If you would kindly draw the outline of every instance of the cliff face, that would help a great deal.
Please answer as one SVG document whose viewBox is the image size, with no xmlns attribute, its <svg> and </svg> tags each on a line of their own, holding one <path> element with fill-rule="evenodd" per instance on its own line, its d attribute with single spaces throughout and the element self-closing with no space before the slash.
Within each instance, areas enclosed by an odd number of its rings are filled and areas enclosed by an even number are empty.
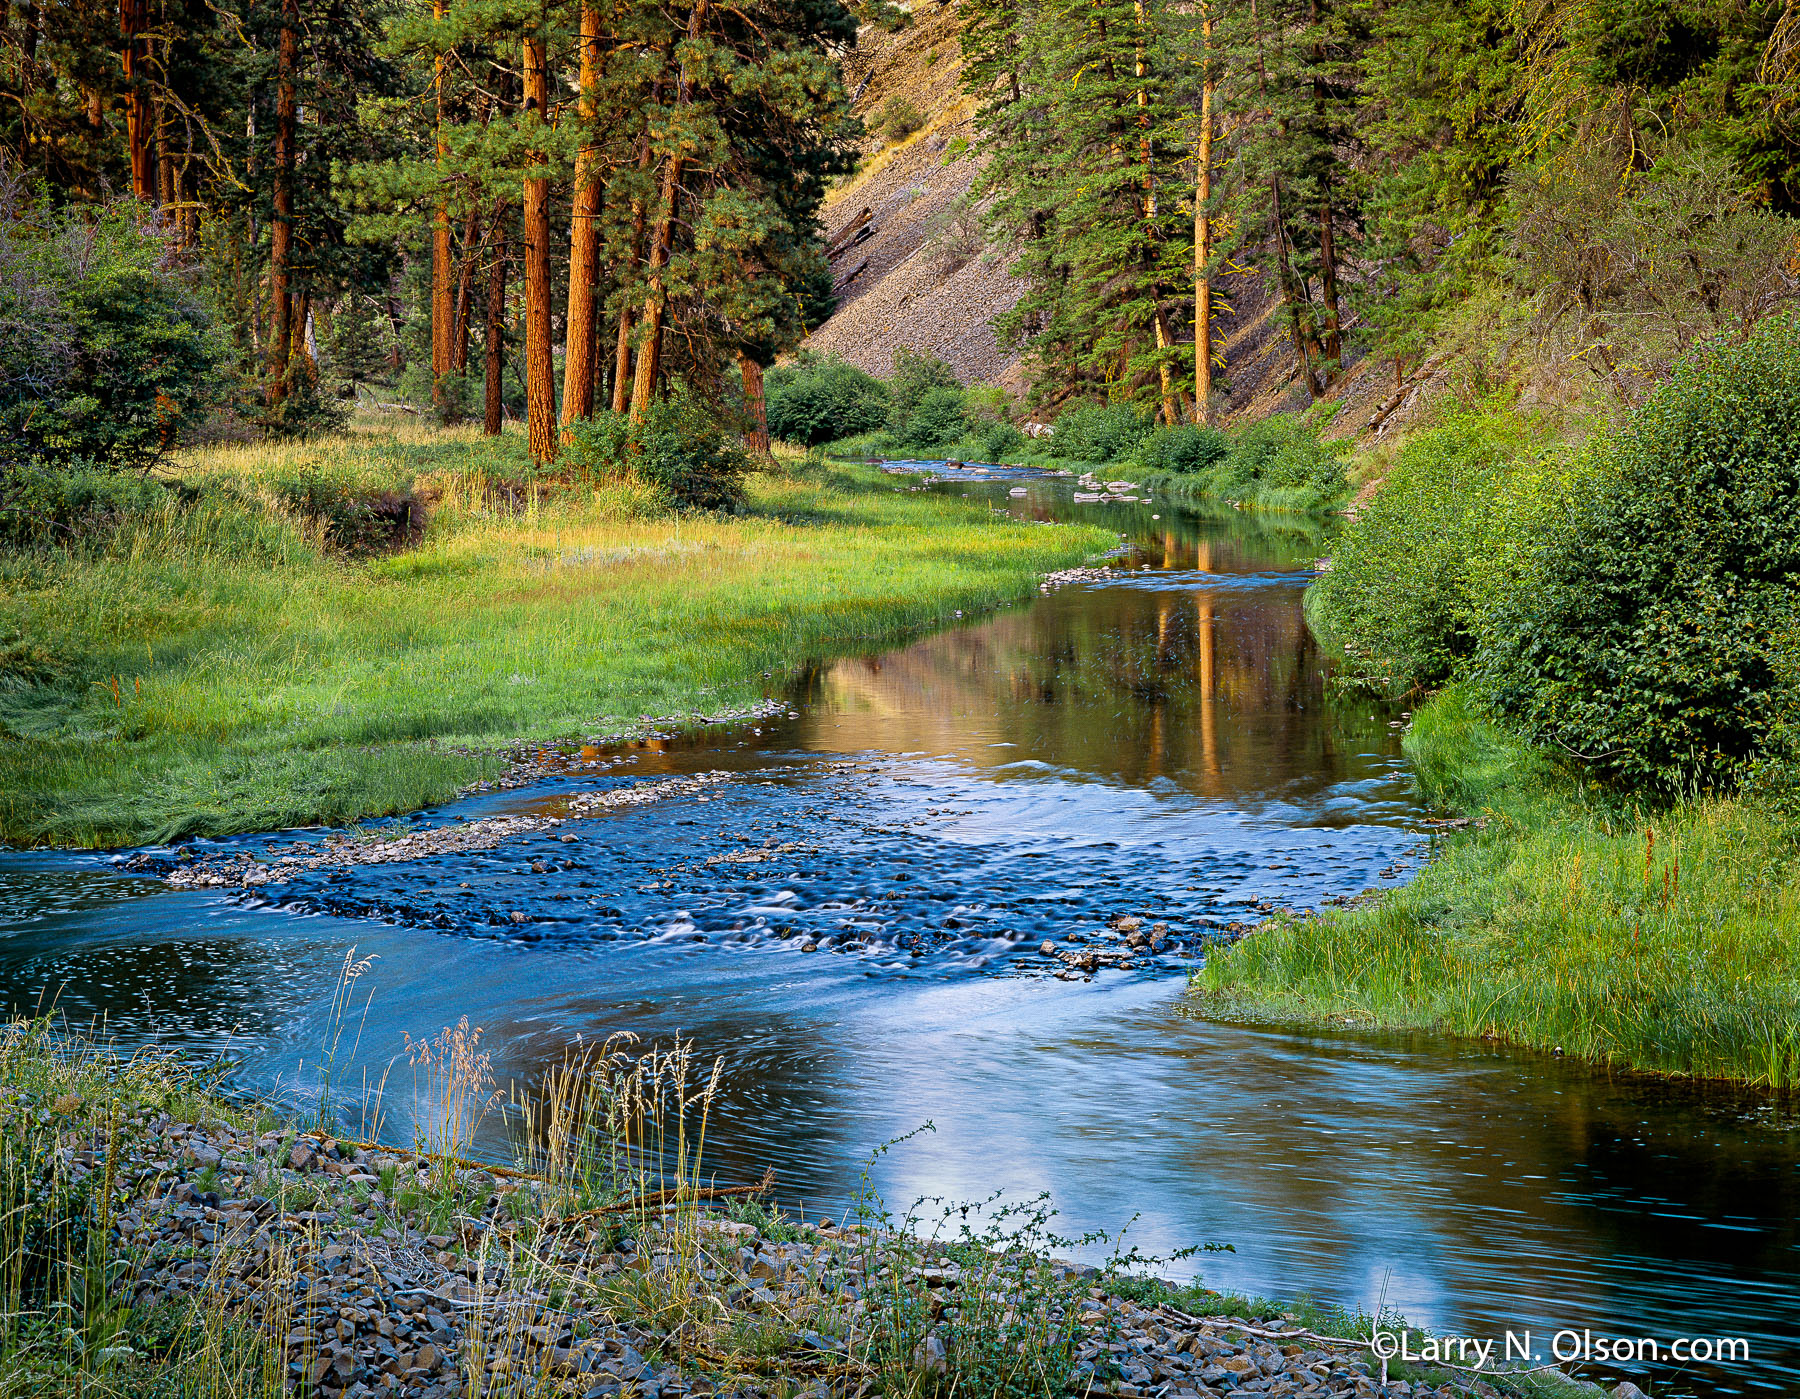
<svg viewBox="0 0 1800 1399">
<path fill-rule="evenodd" d="M 890 373 L 895 349 L 901 345 L 945 359 L 966 383 L 1021 383 L 1018 357 L 1000 348 L 990 327 L 991 319 L 1015 304 L 1024 287 L 1006 272 L 1012 256 L 980 239 L 967 198 L 978 164 L 966 151 L 974 135 L 970 104 L 962 93 L 957 6 L 920 0 L 907 27 L 895 33 L 867 25 L 846 65 L 846 84 L 858 97 L 854 110 L 872 123 L 892 97 L 909 102 L 926 118 L 921 130 L 895 143 L 871 133 L 860 172 L 830 193 L 824 212 L 839 292 L 839 308 L 806 342 L 808 348 L 839 355 L 872 373 Z"/>
</svg>

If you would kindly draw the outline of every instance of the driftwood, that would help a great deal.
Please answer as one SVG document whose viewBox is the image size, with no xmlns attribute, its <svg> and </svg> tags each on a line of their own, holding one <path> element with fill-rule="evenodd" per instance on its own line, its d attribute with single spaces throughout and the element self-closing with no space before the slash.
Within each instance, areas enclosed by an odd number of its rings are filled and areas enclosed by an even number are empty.
<svg viewBox="0 0 1800 1399">
<path fill-rule="evenodd" d="M 838 250 L 848 239 L 872 219 L 872 209 L 868 206 L 864 206 L 854 219 L 841 230 L 830 238 L 826 248 L 827 256 Z"/>
<path fill-rule="evenodd" d="M 871 223 L 865 225 L 860 229 L 847 241 L 826 254 L 828 262 L 835 260 L 874 236 L 878 229 Z"/>
<path fill-rule="evenodd" d="M 1434 374 L 1443 364 L 1447 356 L 1438 356 L 1421 363 L 1389 397 L 1382 402 L 1366 424 L 1366 429 L 1370 431 L 1378 430 L 1388 417 L 1400 407 L 1420 384 Z"/>
</svg>

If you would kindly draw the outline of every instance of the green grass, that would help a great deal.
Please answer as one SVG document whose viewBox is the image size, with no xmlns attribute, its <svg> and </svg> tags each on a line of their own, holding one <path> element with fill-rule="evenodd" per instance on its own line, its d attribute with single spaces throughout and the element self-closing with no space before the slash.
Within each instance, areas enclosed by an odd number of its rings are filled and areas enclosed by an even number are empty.
<svg viewBox="0 0 1800 1399">
<path fill-rule="evenodd" d="M 1028 595 L 1038 573 L 1075 563 L 1115 542 L 1100 529 L 1015 522 L 979 503 L 897 490 L 872 469 L 789 468 L 753 476 L 745 515 L 647 516 L 648 497 L 627 483 L 559 488 L 529 482 L 516 440 L 417 431 L 302 446 L 213 450 L 182 464 L 199 498 L 169 503 L 76 551 L 0 552 L 0 663 L 10 646 L 31 665 L 0 668 L 0 837 L 15 842 L 110 845 L 354 819 L 428 805 L 502 766 L 496 751 L 516 744 L 622 732 L 644 717 L 719 712 L 779 691 L 792 669 L 829 654 L 875 648 L 954 616 Z M 323 525 L 289 514 L 272 484 L 303 470 L 417 492 L 433 509 L 419 547 L 368 561 L 347 560 L 324 547 Z"/>
<path fill-rule="evenodd" d="M 1418 712 L 1406 745 L 1426 795 L 1481 819 L 1483 825 L 1451 836 L 1414 882 L 1370 905 L 1266 927 L 1233 947 L 1213 953 L 1192 983 L 1193 1004 L 1207 1014 L 1422 1029 L 1569 1053 L 1627 1069 L 1792 1088 L 1800 1078 L 1800 824 L 1750 800 L 1708 799 L 1665 811 L 1623 810 L 1588 792 L 1559 767 L 1485 721 L 1460 689 L 1441 693 Z"/>
</svg>

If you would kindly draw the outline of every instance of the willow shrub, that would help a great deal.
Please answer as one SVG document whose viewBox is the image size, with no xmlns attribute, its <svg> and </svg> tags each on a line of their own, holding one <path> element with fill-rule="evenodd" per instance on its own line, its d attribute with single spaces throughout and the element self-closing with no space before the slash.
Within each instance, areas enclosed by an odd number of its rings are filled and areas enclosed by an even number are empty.
<svg viewBox="0 0 1800 1399">
<path fill-rule="evenodd" d="M 1473 656 L 1478 643 L 1486 562 L 1483 544 L 1516 459 L 1498 421 L 1463 417 L 1413 438 L 1403 449 L 1381 492 L 1374 496 L 1336 546 L 1331 569 L 1318 579 L 1308 609 L 1316 627 L 1345 656 L 1344 676 L 1375 692 L 1396 695 L 1445 683 Z"/>
<path fill-rule="evenodd" d="M 1539 512 L 1531 521 L 1526 545 L 1491 597 L 1474 674 L 1494 705 L 1534 740 L 1580 758 L 1594 773 L 1623 786 L 1664 796 L 1734 787 L 1767 756 L 1773 738 L 1791 730 L 1797 694 L 1781 658 L 1797 621 L 1796 583 L 1800 581 L 1800 323 L 1790 317 L 1767 322 L 1747 339 L 1719 340 L 1694 353 L 1624 426 L 1594 442 L 1566 509 Z"/>
</svg>

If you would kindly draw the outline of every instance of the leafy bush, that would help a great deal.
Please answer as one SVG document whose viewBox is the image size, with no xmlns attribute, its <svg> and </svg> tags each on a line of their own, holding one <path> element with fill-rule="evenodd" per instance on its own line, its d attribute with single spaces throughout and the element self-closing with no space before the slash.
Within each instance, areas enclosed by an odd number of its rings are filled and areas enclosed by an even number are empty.
<svg viewBox="0 0 1800 1399">
<path fill-rule="evenodd" d="M 1800 321 L 1790 317 L 1768 322 L 1746 341 L 1715 341 L 1689 358 L 1623 427 L 1596 441 L 1566 509 L 1539 513 L 1527 549 L 1496 590 L 1478 673 L 1494 703 L 1532 738 L 1578 756 L 1606 778 L 1660 795 L 1735 787 L 1755 764 L 1797 700 L 1777 661 L 1783 637 L 1800 618 Z"/>
<path fill-rule="evenodd" d="M 889 381 L 891 400 L 889 426 L 898 437 L 908 436 L 911 416 L 927 392 L 935 388 L 961 391 L 962 386 L 954 371 L 944 360 L 901 345 L 894 351 L 893 372 Z"/>
<path fill-rule="evenodd" d="M 1234 432 L 1224 466 L 1228 480 L 1245 488 L 1259 484 L 1279 487 L 1311 489 L 1328 498 L 1343 492 L 1347 485 L 1341 446 L 1324 442 L 1312 426 L 1293 414 L 1276 414 Z"/>
<path fill-rule="evenodd" d="M 969 426 L 964 392 L 959 388 L 935 386 L 926 390 L 909 416 L 904 433 L 904 443 L 908 448 L 929 452 L 947 451 L 962 439 Z"/>
<path fill-rule="evenodd" d="M 106 466 L 143 466 L 177 444 L 183 430 L 198 422 L 213 394 L 219 349 L 169 235 L 142 222 L 137 206 L 118 202 L 93 211 L 52 213 L 33 202 L 16 172 L 0 171 L 0 431 L 46 463 L 84 462 Z"/>
<path fill-rule="evenodd" d="M 1148 469 L 1185 474 L 1194 474 L 1210 469 L 1226 457 L 1230 445 L 1224 433 L 1215 428 L 1195 425 L 1157 427 L 1138 449 L 1136 460 Z"/>
<path fill-rule="evenodd" d="M 921 129 L 925 123 L 925 116 L 912 100 L 901 94 L 894 94 L 887 99 L 876 114 L 872 127 L 891 142 L 899 142 Z"/>
<path fill-rule="evenodd" d="M 1021 430 L 1009 422 L 995 421 L 984 425 L 977 431 L 977 439 L 986 458 L 997 461 L 1024 450 L 1030 441 Z"/>
<path fill-rule="evenodd" d="M 1050 452 L 1057 457 L 1086 462 L 1103 463 L 1123 460 L 1132 456 L 1151 434 L 1152 417 L 1137 405 L 1082 405 L 1064 413 L 1056 421 Z"/>
<path fill-rule="evenodd" d="M 892 400 L 886 385 L 841 358 L 803 350 L 791 363 L 770 368 L 764 379 L 769 432 L 775 439 L 810 446 L 877 429 L 887 422 Z"/>
<path fill-rule="evenodd" d="M 1407 442 L 1385 484 L 1336 544 L 1331 569 L 1319 578 L 1308 601 L 1309 616 L 1329 641 L 1344 650 L 1346 678 L 1390 696 L 1445 682 L 1474 653 L 1480 633 L 1480 586 L 1492 569 L 1481 548 L 1500 486 L 1515 466 L 1492 421 L 1469 418 L 1427 432 Z"/>
<path fill-rule="evenodd" d="M 275 495 L 290 511 L 322 524 L 327 544 L 351 555 L 373 554 L 415 540 L 424 528 L 424 507 L 411 490 L 380 489 L 314 468 L 270 482 Z"/>
<path fill-rule="evenodd" d="M 627 416 L 606 411 L 574 424 L 564 456 L 568 464 L 591 475 L 603 477 L 630 474 L 663 492 L 674 505 L 700 509 L 734 509 L 743 499 L 743 480 L 751 468 L 751 460 L 735 432 L 717 420 L 691 391 L 680 389 L 650 406 L 641 425 L 634 431 Z"/>
</svg>

